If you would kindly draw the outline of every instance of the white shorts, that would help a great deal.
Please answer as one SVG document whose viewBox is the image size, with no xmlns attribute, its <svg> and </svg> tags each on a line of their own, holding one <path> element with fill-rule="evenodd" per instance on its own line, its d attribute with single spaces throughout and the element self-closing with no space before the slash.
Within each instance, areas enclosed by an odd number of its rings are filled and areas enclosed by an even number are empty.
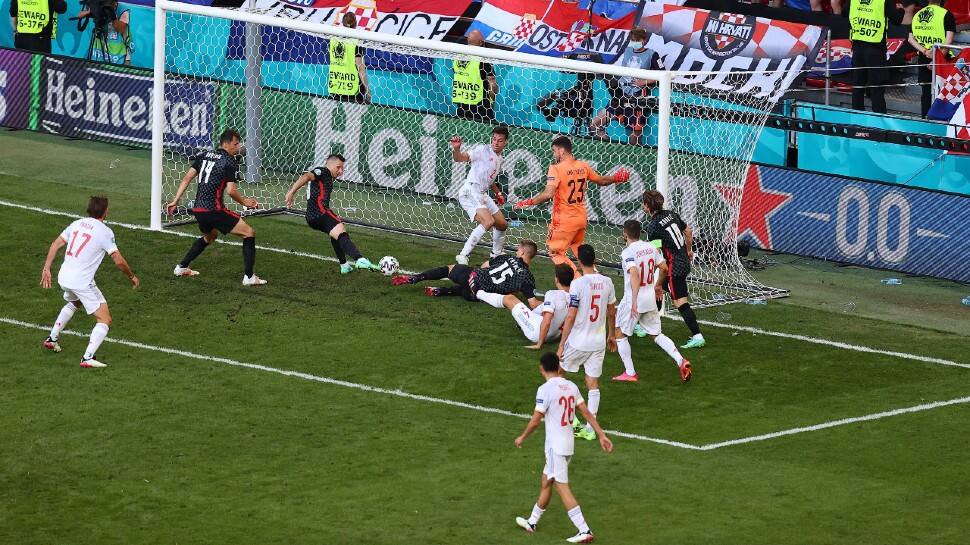
<svg viewBox="0 0 970 545">
<path fill-rule="evenodd" d="M 603 366 L 603 362 L 605 355 L 606 348 L 595 351 L 586 351 L 578 350 L 572 347 L 567 340 L 560 365 L 562 369 L 568 372 L 574 373 L 579 371 L 580 367 L 583 367 L 587 376 L 594 378 L 599 378 L 602 374 Z"/>
<path fill-rule="evenodd" d="M 459 191 L 458 198 L 461 207 L 465 210 L 468 215 L 470 220 L 474 220 L 478 210 L 485 207 L 491 216 L 499 212 L 499 208 L 489 194 L 477 192 L 466 186 Z"/>
<path fill-rule="evenodd" d="M 568 466 L 572 456 L 557 455 L 552 449 L 547 449 L 545 453 L 546 461 L 545 465 L 543 469 L 543 474 L 556 482 L 565 484 L 568 483 Z"/>
<path fill-rule="evenodd" d="M 617 308 L 616 321 L 616 327 L 627 337 L 632 336 L 635 325 L 639 323 L 649 335 L 656 336 L 661 334 L 661 323 L 660 314 L 657 310 L 639 313 L 635 319 L 631 314 L 631 301 L 625 296 L 621 301 Z"/>
<path fill-rule="evenodd" d="M 524 303 L 519 303 L 513 307 L 511 312 L 516 322 L 527 339 L 534 343 L 538 342 L 539 335 L 543 318 L 543 313 L 532 310 Z M 558 338 L 560 331 L 548 331 L 545 341 Z"/>
<path fill-rule="evenodd" d="M 106 300 L 102 293 L 96 285 L 92 283 L 89 287 L 81 289 L 71 289 L 60 286 L 64 291 L 63 299 L 71 303 L 79 301 L 81 302 L 87 314 L 93 314 L 99 308 L 101 304 L 106 304 Z"/>
</svg>

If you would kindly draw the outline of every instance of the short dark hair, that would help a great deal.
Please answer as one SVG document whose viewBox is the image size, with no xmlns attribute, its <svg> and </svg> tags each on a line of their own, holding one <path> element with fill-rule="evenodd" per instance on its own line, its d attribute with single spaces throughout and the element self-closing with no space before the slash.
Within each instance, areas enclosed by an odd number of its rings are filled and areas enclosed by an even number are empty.
<svg viewBox="0 0 970 545">
<path fill-rule="evenodd" d="M 349 11 L 344 13 L 341 23 L 343 27 L 352 28 L 357 28 L 357 18 L 355 14 Z"/>
<path fill-rule="evenodd" d="M 552 352 L 545 352 L 540 358 L 540 363 L 543 369 L 547 372 L 557 372 L 560 368 L 560 362 L 559 358 L 556 353 Z"/>
<path fill-rule="evenodd" d="M 643 193 L 642 200 L 643 205 L 647 206 L 654 213 L 662 210 L 665 199 L 661 192 L 654 190 L 648 190 Z"/>
<path fill-rule="evenodd" d="M 630 219 L 623 224 L 623 228 L 624 232 L 629 238 L 638 239 L 640 238 L 642 231 L 642 225 L 640 221 L 634 219 Z"/>
<path fill-rule="evenodd" d="M 104 196 L 90 196 L 87 208 L 88 217 L 99 219 L 104 217 L 108 207 L 108 199 Z"/>
<path fill-rule="evenodd" d="M 326 162 L 328 162 L 332 159 L 336 159 L 342 162 L 346 162 L 346 161 L 345 157 L 341 154 L 337 153 L 333 153 L 327 156 Z"/>
<path fill-rule="evenodd" d="M 529 239 L 522 239 L 518 242 L 520 247 L 524 247 L 527 251 L 528 257 L 531 258 L 535 256 L 538 252 L 538 248 L 537 244 L 533 241 Z"/>
<path fill-rule="evenodd" d="M 552 146 L 557 147 L 564 149 L 567 153 L 572 153 L 572 145 L 571 141 L 568 137 L 564 136 L 559 136 L 552 140 Z"/>
<path fill-rule="evenodd" d="M 504 125 L 498 125 L 493 128 L 491 135 L 495 135 L 497 134 L 503 136 L 507 139 L 509 138 L 509 132 L 508 128 Z"/>
<path fill-rule="evenodd" d="M 226 128 L 221 134 L 219 138 L 219 145 L 230 143 L 233 139 L 241 141 L 241 136 L 239 132 L 232 128 Z"/>
<path fill-rule="evenodd" d="M 647 36 L 647 32 L 643 28 L 637 27 L 630 32 L 630 41 L 637 40 L 646 40 Z"/>
<path fill-rule="evenodd" d="M 583 244 L 578 247 L 577 257 L 584 266 L 590 267 L 594 265 L 596 257 L 594 248 L 588 244 Z"/>
<path fill-rule="evenodd" d="M 555 277 L 562 286 L 569 287 L 574 278 L 575 274 L 574 269 L 567 264 L 563 263 L 555 265 Z"/>
</svg>

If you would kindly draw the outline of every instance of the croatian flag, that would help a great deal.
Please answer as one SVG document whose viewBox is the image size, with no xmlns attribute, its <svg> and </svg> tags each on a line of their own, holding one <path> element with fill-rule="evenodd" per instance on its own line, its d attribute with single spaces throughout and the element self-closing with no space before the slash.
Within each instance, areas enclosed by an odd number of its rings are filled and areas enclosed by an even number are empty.
<svg viewBox="0 0 970 545">
<path fill-rule="evenodd" d="M 938 93 L 927 114 L 927 118 L 946 121 L 952 120 L 964 102 L 970 89 L 970 49 L 965 50 L 953 61 L 949 60 L 942 50 L 937 49 L 935 53 L 936 71 L 936 82 Z"/>
</svg>

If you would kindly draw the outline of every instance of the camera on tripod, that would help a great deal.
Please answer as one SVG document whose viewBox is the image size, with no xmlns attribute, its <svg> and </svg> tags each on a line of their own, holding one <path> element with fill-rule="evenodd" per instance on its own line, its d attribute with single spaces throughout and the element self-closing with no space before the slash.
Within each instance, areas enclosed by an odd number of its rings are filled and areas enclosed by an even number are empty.
<svg viewBox="0 0 970 545">
<path fill-rule="evenodd" d="M 93 21 L 96 29 L 102 29 L 117 19 L 116 9 L 118 4 L 117 0 L 81 0 L 81 5 L 82 9 L 77 17 L 79 30 L 83 31 L 87 24 L 88 20 Z"/>
</svg>

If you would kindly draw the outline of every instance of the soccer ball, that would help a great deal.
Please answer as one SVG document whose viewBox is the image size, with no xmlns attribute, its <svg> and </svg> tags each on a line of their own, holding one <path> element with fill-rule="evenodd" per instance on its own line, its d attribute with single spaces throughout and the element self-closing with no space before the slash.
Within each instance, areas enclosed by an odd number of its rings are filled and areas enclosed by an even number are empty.
<svg viewBox="0 0 970 545">
<path fill-rule="evenodd" d="M 379 262 L 379 267 L 381 271 L 385 276 L 389 276 L 393 275 L 398 272 L 399 268 L 399 262 L 395 257 L 391 256 L 384 256 Z"/>
</svg>

